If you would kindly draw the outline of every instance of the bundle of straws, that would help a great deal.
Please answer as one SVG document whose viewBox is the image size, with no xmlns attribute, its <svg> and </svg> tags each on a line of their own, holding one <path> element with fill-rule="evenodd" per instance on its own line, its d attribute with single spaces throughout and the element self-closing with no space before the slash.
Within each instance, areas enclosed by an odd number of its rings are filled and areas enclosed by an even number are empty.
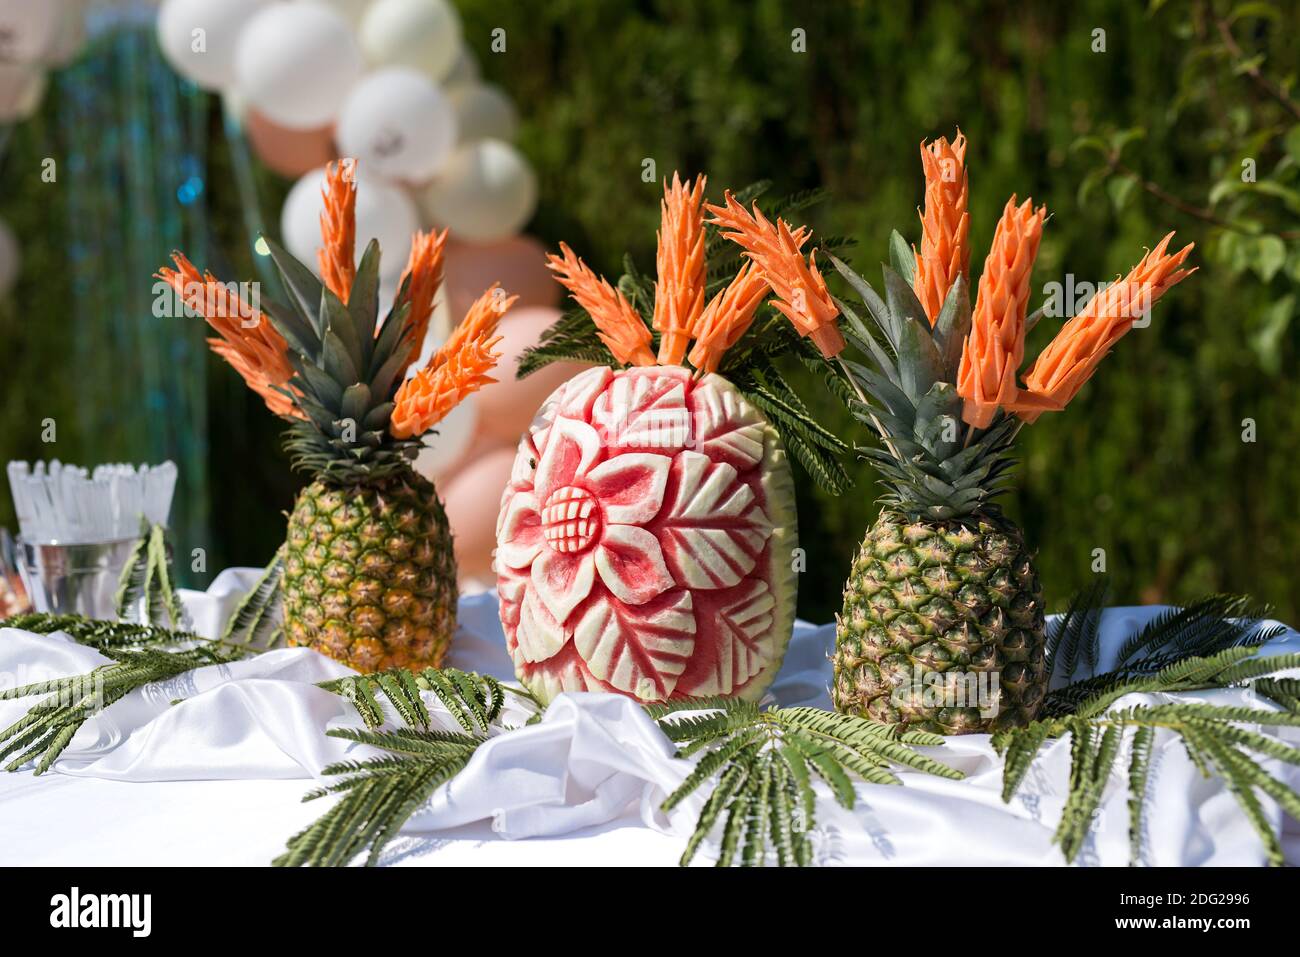
<svg viewBox="0 0 1300 957">
<path fill-rule="evenodd" d="M 39 462 L 30 468 L 27 462 L 10 461 L 7 471 L 22 539 L 29 543 L 86 544 L 134 538 L 140 534 L 142 518 L 150 523 L 166 525 L 177 476 L 176 466 L 171 460 L 157 466 L 118 464 L 103 464 L 91 471 L 55 460 L 49 463 Z"/>
</svg>

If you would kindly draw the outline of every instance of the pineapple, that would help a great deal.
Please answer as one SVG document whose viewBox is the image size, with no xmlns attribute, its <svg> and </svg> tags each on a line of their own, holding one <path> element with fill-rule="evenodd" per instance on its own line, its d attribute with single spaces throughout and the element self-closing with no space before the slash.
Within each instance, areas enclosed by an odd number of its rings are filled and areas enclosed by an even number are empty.
<svg viewBox="0 0 1300 957">
<path fill-rule="evenodd" d="M 1007 483 L 1014 440 L 1023 425 L 1065 407 L 1112 345 L 1162 293 L 1192 271 L 1180 268 L 1192 247 L 1168 255 L 1169 234 L 1123 280 L 1106 287 L 1064 327 L 1020 381 L 1030 275 L 1046 216 L 1044 208 L 1008 201 L 980 279 L 974 311 L 968 301 L 965 139 L 921 145 L 927 183 L 921 250 L 911 250 L 896 232 L 891 239 L 891 266 L 884 267 L 884 297 L 838 259 L 834 266 L 861 297 L 874 329 L 842 302 L 846 337 L 867 357 L 862 364 L 838 359 L 854 416 L 872 429 L 882 447 L 865 449 L 887 486 L 880 514 L 852 564 L 837 625 L 832 698 L 837 711 L 947 735 L 991 731 L 1032 721 L 1043 703 L 1047 679 L 1043 591 L 1025 537 L 994 500 Z"/>
<path fill-rule="evenodd" d="M 439 280 L 445 235 L 417 234 L 396 302 L 381 323 L 379 312 L 380 249 L 373 239 L 354 268 L 355 179 L 350 161 L 331 167 L 326 179 L 319 278 L 273 242 L 267 242 L 291 306 L 255 310 L 210 275 L 201 275 L 179 252 L 173 256 L 177 269 L 163 269 L 158 275 L 221 334 L 209 342 L 289 424 L 286 443 L 295 467 L 313 476 L 296 500 L 281 553 L 284 632 L 289 644 L 312 648 L 365 673 L 400 666 L 438 666 L 449 645 L 456 623 L 457 574 L 447 516 L 432 484 L 411 469 L 422 435 L 466 395 L 493 380 L 486 375 L 496 362 L 496 324 L 514 302 L 493 286 L 472 308 L 465 321 L 412 379 L 405 377 L 423 342 Z"/>
</svg>

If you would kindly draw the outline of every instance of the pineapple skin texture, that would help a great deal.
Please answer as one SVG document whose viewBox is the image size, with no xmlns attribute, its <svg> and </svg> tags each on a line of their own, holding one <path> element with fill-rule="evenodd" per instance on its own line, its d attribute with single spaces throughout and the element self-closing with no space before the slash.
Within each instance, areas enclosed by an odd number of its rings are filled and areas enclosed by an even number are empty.
<svg viewBox="0 0 1300 957">
<path fill-rule="evenodd" d="M 300 493 L 288 523 L 284 583 L 285 632 L 290 645 L 309 647 L 365 673 L 397 667 L 438 667 L 455 632 L 458 589 L 452 535 L 442 504 L 431 482 L 406 469 L 399 476 L 374 484 L 338 487 L 315 481 Z"/>
<path fill-rule="evenodd" d="M 864 540 L 846 584 L 843 611 L 838 617 L 832 698 L 837 711 L 908 728 L 946 734 L 987 732 L 1028 723 L 1039 713 L 1047 689 L 1045 619 L 1040 581 L 1021 530 L 1002 516 L 981 515 L 959 522 L 913 520 L 896 511 L 883 512 Z M 992 675 L 998 679 L 996 698 L 992 693 Z"/>
</svg>

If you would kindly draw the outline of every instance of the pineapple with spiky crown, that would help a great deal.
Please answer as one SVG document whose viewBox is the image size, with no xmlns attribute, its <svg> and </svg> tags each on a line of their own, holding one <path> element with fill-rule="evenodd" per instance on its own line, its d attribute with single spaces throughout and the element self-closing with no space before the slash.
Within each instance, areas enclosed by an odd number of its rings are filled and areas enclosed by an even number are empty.
<svg viewBox="0 0 1300 957">
<path fill-rule="evenodd" d="M 289 427 L 285 439 L 295 467 L 313 476 L 295 502 L 280 558 L 284 632 L 290 644 L 312 648 L 364 672 L 402 666 L 438 666 L 455 631 L 457 586 L 451 531 L 434 486 L 411 469 L 424 435 L 467 395 L 494 381 L 489 375 L 498 360 L 496 326 L 515 300 L 495 286 L 485 292 L 447 341 L 413 377 L 406 374 L 421 351 L 441 277 L 445 234 L 417 233 L 395 302 L 381 320 L 379 297 L 380 249 L 371 239 L 357 265 L 354 257 L 356 185 L 353 161 L 345 160 L 327 169 L 318 277 L 273 242 L 266 240 L 290 303 L 256 310 L 210 274 L 202 274 L 179 252 L 173 255 L 175 267 L 157 273 L 189 310 L 203 316 L 220 335 L 208 342 Z"/>
<path fill-rule="evenodd" d="M 969 298 L 966 140 L 960 135 L 920 146 L 926 184 L 919 251 L 894 232 L 881 295 L 841 261 L 831 261 L 863 301 L 870 327 L 852 307 L 819 294 L 810 277 L 763 270 L 774 291 L 820 321 L 823 335 L 839 312 L 846 319 L 842 332 L 864 357 L 859 363 L 826 348 L 853 414 L 877 435 L 881 447 L 862 450 L 877 465 L 887 489 L 880 515 L 854 559 L 838 621 L 832 697 L 838 711 L 940 733 L 977 732 L 1026 723 L 1036 715 L 1046 692 L 1044 607 L 1039 579 L 1025 537 L 993 500 L 1007 486 L 1013 443 L 1022 425 L 1066 406 L 1109 350 L 1164 292 L 1194 270 L 1181 268 L 1192 247 L 1170 254 L 1171 232 L 1122 280 L 1104 287 L 1059 333 L 1021 377 L 1031 274 L 1047 212 L 1011 197 L 998 223 L 972 311 Z M 736 240 L 755 250 L 754 227 L 734 215 Z"/>
</svg>

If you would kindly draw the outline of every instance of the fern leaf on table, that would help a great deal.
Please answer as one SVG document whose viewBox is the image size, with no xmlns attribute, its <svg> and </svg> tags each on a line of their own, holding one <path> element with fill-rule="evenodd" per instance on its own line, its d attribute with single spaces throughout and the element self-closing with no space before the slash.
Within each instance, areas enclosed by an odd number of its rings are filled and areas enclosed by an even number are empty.
<svg viewBox="0 0 1300 957">
<path fill-rule="evenodd" d="M 207 665 L 225 663 L 238 658 L 206 645 L 184 650 L 166 650 L 146 647 L 132 649 L 103 644 L 96 648 L 113 662 L 85 674 L 39 682 L 0 692 L 0 701 L 47 694 L 21 718 L 0 732 L 0 761 L 10 758 L 4 770 L 16 772 L 34 761 L 34 774 L 44 774 L 70 743 L 77 730 L 90 718 L 137 689 Z"/>
<path fill-rule="evenodd" d="M 499 723 L 508 688 L 492 677 L 453 669 L 427 669 L 417 672 L 401 669 L 334 679 L 319 686 L 344 696 L 358 709 L 367 729 L 331 729 L 327 734 L 388 752 L 377 758 L 331 764 L 321 773 L 341 780 L 306 794 L 305 801 L 341 794 L 341 799 L 316 822 L 290 839 L 285 852 L 273 862 L 277 866 L 343 866 L 367 850 L 366 865 L 379 864 L 384 847 L 394 839 L 407 820 L 430 800 L 436 789 L 463 769 L 479 746 L 503 729 Z M 433 719 L 420 694 L 424 691 L 430 692 L 445 706 L 462 731 L 445 731 L 432 728 Z M 407 727 L 380 730 L 385 718 L 380 698 L 388 700 Z M 532 701 L 527 692 L 515 692 Z"/>
<path fill-rule="evenodd" d="M 252 587 L 239 602 L 223 631 L 222 640 L 226 642 L 247 645 L 265 650 L 276 646 L 282 642 L 282 599 L 281 584 L 284 573 L 284 550 L 281 546 Z"/>
<path fill-rule="evenodd" d="M 717 782 L 705 802 L 680 863 L 689 865 L 708 836 L 720 828 L 718 866 L 762 864 L 771 857 L 777 865 L 806 865 L 812 861 L 816 798 L 811 781 L 814 775 L 826 783 L 838 803 L 850 809 L 855 801 L 854 777 L 872 783 L 897 784 L 891 768 L 900 766 L 956 779 L 961 773 L 914 750 L 913 746 L 942 743 L 942 737 L 918 732 L 902 732 L 866 719 L 808 708 L 761 709 L 754 703 L 736 699 L 712 698 L 669 702 L 646 707 L 667 736 L 678 744 L 681 757 L 704 752 L 695 767 L 660 806 L 667 813 L 717 777 Z"/>
</svg>

